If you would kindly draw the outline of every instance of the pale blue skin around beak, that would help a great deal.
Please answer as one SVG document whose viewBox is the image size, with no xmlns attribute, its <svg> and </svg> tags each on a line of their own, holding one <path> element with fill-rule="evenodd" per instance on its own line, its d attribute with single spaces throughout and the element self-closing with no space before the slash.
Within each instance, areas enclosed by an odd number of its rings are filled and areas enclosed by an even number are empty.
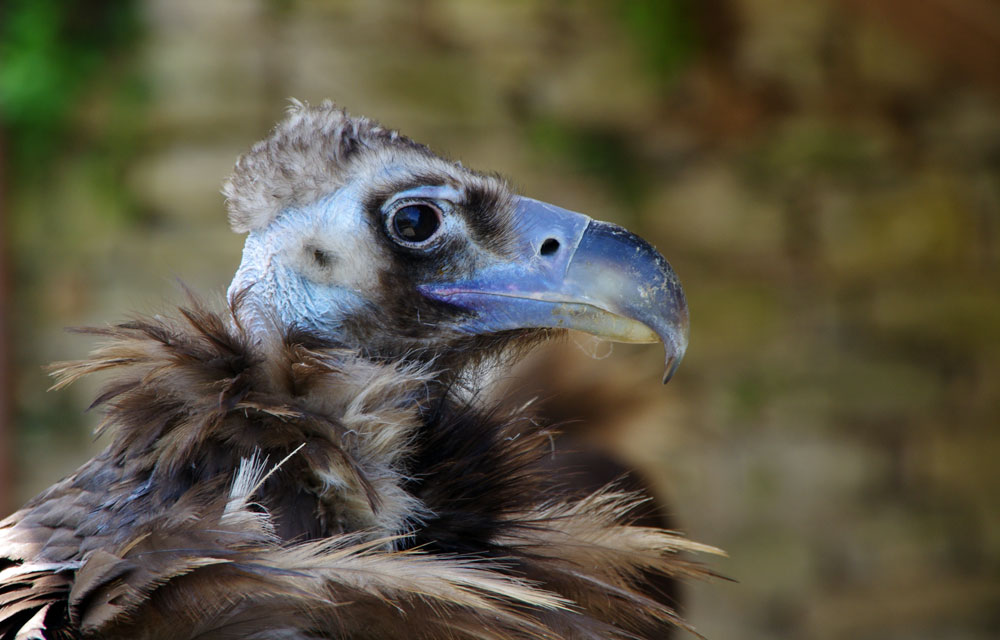
<svg viewBox="0 0 1000 640">
<path fill-rule="evenodd" d="M 683 357 L 688 341 L 688 314 L 684 294 L 676 274 L 661 254 L 647 242 L 624 228 L 523 196 L 516 201 L 516 257 L 509 261 L 484 267 L 470 278 L 452 282 L 426 283 L 419 287 L 423 295 L 470 311 L 471 317 L 457 328 L 472 333 L 486 333 L 523 328 L 562 328 L 579 330 L 618 342 L 663 342 L 666 352 L 665 382 L 670 379 Z"/>
</svg>

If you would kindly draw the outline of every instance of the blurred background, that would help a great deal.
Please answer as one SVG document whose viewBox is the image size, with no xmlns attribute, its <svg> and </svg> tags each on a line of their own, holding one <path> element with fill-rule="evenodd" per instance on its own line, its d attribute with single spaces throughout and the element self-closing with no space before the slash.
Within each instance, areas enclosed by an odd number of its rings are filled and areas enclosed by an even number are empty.
<svg viewBox="0 0 1000 640">
<path fill-rule="evenodd" d="M 596 427 L 586 433 L 649 477 L 680 529 L 731 554 L 712 565 L 737 581 L 695 585 L 687 590 L 686 615 L 709 639 L 831 638 L 984 639 L 1000 637 L 1000 68 L 1000 4 L 993 0 L 408 0 L 76 0 L 7 0 L 0 5 L 0 332 L 0 512 L 5 513 L 73 469 L 103 445 L 90 435 L 98 416 L 83 411 L 95 394 L 96 380 L 49 394 L 45 363 L 84 356 L 93 343 L 62 328 L 119 321 L 135 311 L 158 312 L 183 299 L 177 280 L 218 301 L 237 265 L 243 239 L 228 231 L 219 186 L 238 155 L 280 118 L 290 96 L 316 102 L 328 97 L 477 168 L 503 172 L 525 194 L 626 225 L 654 242 L 682 276 L 691 307 L 692 339 L 687 359 L 668 387 L 658 386 L 662 354 L 656 347 L 622 348 L 572 338 L 542 359 L 546 388 Z"/>
</svg>

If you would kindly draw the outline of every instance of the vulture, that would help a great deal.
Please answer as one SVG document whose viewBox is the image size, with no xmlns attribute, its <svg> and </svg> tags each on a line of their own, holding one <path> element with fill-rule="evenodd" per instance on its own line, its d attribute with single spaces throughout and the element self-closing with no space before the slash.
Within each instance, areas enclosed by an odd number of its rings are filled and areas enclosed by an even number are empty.
<svg viewBox="0 0 1000 640">
<path fill-rule="evenodd" d="M 107 382 L 93 404 L 104 411 L 98 430 L 109 442 L 105 450 L 0 523 L 0 639 L 54 640 L 96 638 L 154 640 L 237 639 L 662 639 L 668 628 L 688 626 L 654 586 L 662 579 L 684 579 L 709 573 L 691 552 L 716 552 L 673 532 L 635 521 L 644 496 L 614 482 L 584 495 L 567 490 L 550 463 L 556 428 L 492 391 L 508 366 L 537 344 L 573 329 L 621 342 L 663 342 L 669 379 L 687 346 L 688 317 L 684 295 L 672 267 L 650 244 L 623 228 L 514 193 L 503 179 L 443 158 L 406 136 L 326 102 L 315 106 L 293 100 L 285 119 L 241 157 L 223 188 L 232 229 L 247 234 L 242 259 L 223 304 L 208 305 L 192 294 L 179 310 L 85 331 L 97 335 L 101 345 L 85 360 L 53 364 L 56 388 L 100 371 Z"/>
</svg>

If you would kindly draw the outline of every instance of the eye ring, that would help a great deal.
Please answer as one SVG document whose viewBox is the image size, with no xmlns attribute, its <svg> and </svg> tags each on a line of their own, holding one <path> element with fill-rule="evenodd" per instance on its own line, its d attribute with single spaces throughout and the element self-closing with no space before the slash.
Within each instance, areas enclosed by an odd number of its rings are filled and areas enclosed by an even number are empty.
<svg viewBox="0 0 1000 640">
<path fill-rule="evenodd" d="M 403 246 L 417 248 L 424 248 L 439 235 L 443 225 L 443 216 L 440 208 L 433 204 L 425 201 L 412 201 L 403 203 L 392 211 L 386 221 L 387 231 L 394 242 Z"/>
</svg>

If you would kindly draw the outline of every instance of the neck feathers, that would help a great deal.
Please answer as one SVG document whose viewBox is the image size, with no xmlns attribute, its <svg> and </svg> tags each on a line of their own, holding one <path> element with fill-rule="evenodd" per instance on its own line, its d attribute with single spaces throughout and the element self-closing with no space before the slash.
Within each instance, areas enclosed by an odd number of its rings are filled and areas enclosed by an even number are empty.
<svg viewBox="0 0 1000 640">
<path fill-rule="evenodd" d="M 216 611 L 228 625 L 261 624 L 258 612 L 274 610 L 271 631 L 323 637 L 403 637 L 416 629 L 428 637 L 483 638 L 617 638 L 660 637 L 664 625 L 684 625 L 673 610 L 641 592 L 649 575 L 698 576 L 708 572 L 678 554 L 687 551 L 714 551 L 662 530 L 628 525 L 638 497 L 608 488 L 581 500 L 562 500 L 543 476 L 541 460 L 551 454 L 552 432 L 519 412 L 458 400 L 436 384 L 432 366 L 367 361 L 354 352 L 302 332 L 273 329 L 251 336 L 234 307 L 223 317 L 197 305 L 180 311 L 180 320 L 144 319 L 93 332 L 111 340 L 88 360 L 57 367 L 58 387 L 89 373 L 111 369 L 117 375 L 97 401 L 108 412 L 101 428 L 113 438 L 105 457 L 89 464 L 113 466 L 122 486 L 145 487 L 133 507 L 117 505 L 106 529 L 137 532 L 156 520 L 156 535 L 120 540 L 102 558 L 113 564 L 139 562 L 161 544 L 194 556 L 143 578 L 163 587 L 129 602 L 122 616 L 96 620 L 93 631 L 107 631 L 125 620 L 138 620 L 152 606 L 162 615 L 176 601 L 156 593 L 184 593 L 182 583 L 198 588 L 199 610 Z M 240 580 L 247 600 L 233 606 L 231 591 L 214 585 Z M 115 596 L 111 586 L 94 583 L 96 601 Z M 86 467 L 69 481 L 75 488 L 90 471 Z M 372 636 L 372 624 L 393 627 Z"/>
</svg>

